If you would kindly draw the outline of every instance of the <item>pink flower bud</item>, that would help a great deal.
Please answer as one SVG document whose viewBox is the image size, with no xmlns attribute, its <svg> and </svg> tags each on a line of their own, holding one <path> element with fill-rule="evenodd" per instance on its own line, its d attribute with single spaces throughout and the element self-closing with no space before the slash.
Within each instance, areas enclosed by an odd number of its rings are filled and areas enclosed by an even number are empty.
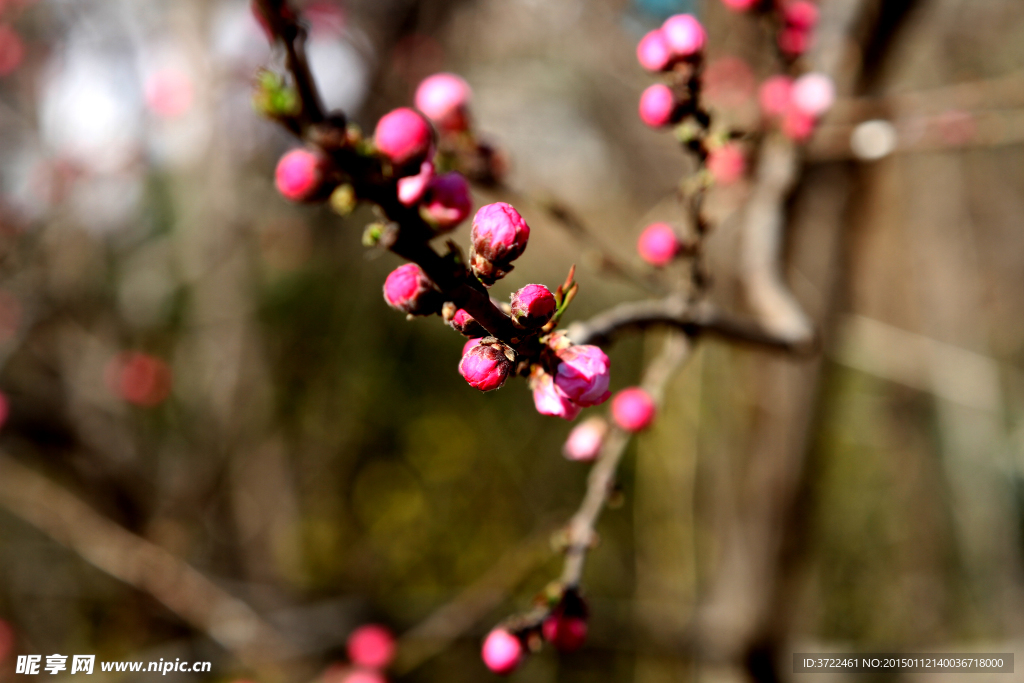
<svg viewBox="0 0 1024 683">
<path fill-rule="evenodd" d="M 759 101 L 763 115 L 769 117 L 780 117 L 784 115 L 790 104 L 792 85 L 792 78 L 779 75 L 768 78 L 761 86 L 759 93 Z"/>
<path fill-rule="evenodd" d="M 452 328 L 466 336 L 480 338 L 486 336 L 486 331 L 468 312 L 463 309 L 458 309 L 453 315 L 451 319 L 448 323 Z M 472 339 L 469 341 L 476 341 Z M 465 355 L 465 348 L 463 354 Z"/>
<path fill-rule="evenodd" d="M 470 339 L 465 342 L 462 352 L 462 356 L 465 356 L 469 351 L 471 349 L 476 346 L 482 341 L 483 337 L 479 338 Z"/>
<path fill-rule="evenodd" d="M 600 452 L 608 427 L 604 419 L 599 417 L 593 417 L 576 426 L 570 433 L 563 447 L 563 454 L 568 460 L 583 462 L 588 462 L 596 459 Z"/>
<path fill-rule="evenodd" d="M 464 130 L 467 126 L 466 109 L 471 96 L 471 89 L 464 79 L 452 73 L 438 73 L 424 79 L 417 88 L 415 95 L 415 106 L 440 128 L 448 130 Z"/>
<path fill-rule="evenodd" d="M 661 30 L 670 49 L 675 56 L 683 58 L 692 56 L 703 50 L 706 40 L 706 33 L 704 28 L 694 16 L 687 14 L 679 14 L 669 17 L 663 24 Z"/>
<path fill-rule="evenodd" d="M 723 185 L 728 185 L 736 182 L 743 176 L 746 166 L 746 161 L 742 149 L 734 143 L 728 143 L 711 151 L 707 159 L 707 167 L 715 181 Z"/>
<path fill-rule="evenodd" d="M 656 409 L 652 399 L 646 391 L 638 387 L 630 387 L 619 392 L 612 401 L 612 415 L 617 425 L 624 430 L 631 432 L 637 432 L 648 426 L 654 418 Z"/>
<path fill-rule="evenodd" d="M 583 407 L 595 406 L 605 402 L 610 395 L 608 388 L 610 377 L 610 362 L 607 356 L 599 347 L 590 345 L 573 345 L 555 352 L 561 362 L 558 366 L 554 380 L 556 388 L 566 398 Z"/>
<path fill-rule="evenodd" d="M 417 204 L 422 198 L 427 189 L 428 185 L 434 177 L 435 170 L 434 165 L 431 161 L 427 160 L 422 163 L 418 174 L 404 177 L 399 179 L 397 185 L 397 193 L 399 201 L 406 206 L 411 206 Z"/>
<path fill-rule="evenodd" d="M 580 617 L 568 616 L 563 614 L 548 617 L 542 624 L 542 633 L 545 639 L 551 643 L 559 651 L 568 653 L 578 650 L 585 642 L 588 629 L 587 619 Z"/>
<path fill-rule="evenodd" d="M 193 100 L 193 86 L 189 75 L 172 67 L 155 72 L 147 78 L 144 88 L 146 105 L 151 112 L 160 118 L 171 119 L 180 117 L 188 112 Z"/>
<path fill-rule="evenodd" d="M 673 54 L 661 30 L 656 29 L 649 32 L 639 41 L 637 48 L 637 58 L 642 67 L 653 72 L 663 71 L 672 63 Z"/>
<path fill-rule="evenodd" d="M 417 264 L 411 263 L 399 267 L 390 273 L 386 279 L 383 288 L 385 300 L 392 308 L 411 315 L 429 315 L 437 310 L 436 292 L 431 281 Z"/>
<path fill-rule="evenodd" d="M 794 141 L 798 142 L 802 142 L 808 139 L 814 131 L 815 125 L 815 121 L 814 117 L 791 107 L 785 114 L 781 123 L 781 129 L 784 135 Z"/>
<path fill-rule="evenodd" d="M 785 23 L 795 28 L 810 31 L 816 26 L 819 18 L 819 11 L 816 5 L 806 0 L 795 0 L 784 5 L 782 12 Z"/>
<path fill-rule="evenodd" d="M 420 207 L 420 216 L 436 229 L 443 232 L 452 229 L 468 217 L 472 208 L 469 184 L 461 173 L 452 171 L 433 178 L 428 185 Z"/>
<path fill-rule="evenodd" d="M 673 229 L 669 224 L 662 222 L 657 222 L 645 227 L 638 240 L 637 249 L 641 257 L 648 263 L 657 267 L 667 266 L 675 257 L 680 250 L 681 244 Z"/>
<path fill-rule="evenodd" d="M 474 219 L 471 234 L 472 246 L 470 260 L 474 274 L 486 285 L 491 285 L 512 269 L 511 262 L 522 254 L 528 243 L 530 228 L 520 214 L 510 204 L 499 202 L 480 207 Z"/>
<path fill-rule="evenodd" d="M 747 11 L 757 4 L 759 0 L 723 0 L 723 4 L 730 9 L 734 11 Z"/>
<path fill-rule="evenodd" d="M 577 417 L 582 408 L 563 396 L 555 387 L 553 378 L 537 365 L 530 375 L 530 387 L 532 391 L 536 410 L 543 415 L 558 417 L 571 421 Z"/>
<path fill-rule="evenodd" d="M 345 673 L 338 683 L 388 683 L 384 675 L 377 671 L 368 669 L 354 669 Z"/>
<path fill-rule="evenodd" d="M 459 364 L 459 372 L 471 386 L 482 391 L 491 391 L 500 388 L 504 383 L 512 369 L 512 362 L 514 358 L 514 353 L 510 348 L 499 342 L 495 341 L 491 343 L 481 341 L 468 349 Z"/>
<path fill-rule="evenodd" d="M 537 284 L 529 284 L 511 295 L 511 316 L 514 324 L 520 328 L 531 329 L 541 327 L 549 321 L 554 313 L 557 306 L 554 296 L 547 287 Z"/>
<path fill-rule="evenodd" d="M 811 46 L 813 38 L 812 33 L 807 30 L 789 26 L 780 31 L 777 39 L 780 51 L 790 57 L 797 57 L 805 53 Z"/>
<path fill-rule="evenodd" d="M 286 199 L 297 202 L 310 201 L 321 195 L 323 190 L 323 175 L 324 159 L 318 154 L 309 150 L 298 148 L 287 153 L 279 160 L 275 173 L 275 183 L 278 190 Z"/>
<path fill-rule="evenodd" d="M 161 358 L 140 352 L 123 352 L 114 357 L 106 366 L 104 378 L 108 387 L 115 395 L 131 404 L 144 407 L 153 407 L 159 405 L 170 395 L 173 377 L 170 367 Z"/>
<path fill-rule="evenodd" d="M 357 665 L 366 667 L 379 669 L 387 667 L 394 657 L 396 649 L 395 639 L 389 630 L 383 626 L 375 624 L 368 624 L 359 627 L 350 635 L 347 641 L 347 650 L 350 661 Z"/>
<path fill-rule="evenodd" d="M 523 652 L 522 644 L 519 639 L 504 629 L 495 629 L 489 633 L 483 644 L 482 651 L 482 658 L 485 664 L 492 672 L 502 675 L 509 674 L 517 668 L 522 660 Z"/>
<path fill-rule="evenodd" d="M 659 83 L 650 86 L 643 91 L 639 104 L 639 114 L 642 122 L 653 128 L 663 127 L 673 123 L 677 106 L 675 95 L 669 87 Z"/>
<path fill-rule="evenodd" d="M 831 108 L 834 103 L 836 95 L 834 85 L 831 79 L 824 74 L 815 72 L 803 75 L 794 82 L 791 95 L 793 107 L 802 112 L 811 116 L 819 117 Z"/>
<path fill-rule="evenodd" d="M 414 162 L 420 162 L 428 155 L 432 142 L 432 132 L 428 123 L 423 117 L 412 109 L 403 107 L 391 111 L 380 119 L 375 130 L 374 139 L 378 149 L 394 163 L 401 166 Z"/>
</svg>

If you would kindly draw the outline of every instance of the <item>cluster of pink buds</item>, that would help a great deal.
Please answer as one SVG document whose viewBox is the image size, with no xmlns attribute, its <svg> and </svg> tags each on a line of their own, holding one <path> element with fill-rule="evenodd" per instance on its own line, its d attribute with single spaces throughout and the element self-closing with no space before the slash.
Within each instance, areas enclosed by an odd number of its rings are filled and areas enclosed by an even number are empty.
<svg viewBox="0 0 1024 683">
<path fill-rule="evenodd" d="M 368 624 L 358 627 L 349 637 L 347 643 L 347 651 L 349 663 L 339 663 L 331 666 L 323 675 L 323 683 L 387 683 L 383 672 L 393 660 L 396 653 L 396 642 L 390 631 L 381 625 Z"/>
<path fill-rule="evenodd" d="M 816 5 L 808 0 L 787 0 L 781 3 L 779 10 L 783 24 L 778 36 L 778 45 L 781 52 L 790 57 L 797 57 L 803 54 L 813 45 L 814 31 L 818 22 L 819 11 Z"/>
<path fill-rule="evenodd" d="M 701 61 L 707 37 L 705 30 L 696 18 L 688 14 L 680 14 L 669 17 L 660 28 L 650 31 L 640 41 L 637 47 L 637 58 L 642 67 L 653 72 L 669 72 L 681 65 L 685 66 Z M 648 87 L 641 95 L 639 107 L 640 118 L 646 125 L 657 128 L 671 125 L 678 122 L 684 114 L 683 102 L 669 85 L 659 83 Z"/>
<path fill-rule="evenodd" d="M 576 590 L 566 590 L 562 595 L 552 600 L 549 609 L 542 619 L 515 628 L 499 627 L 491 631 L 484 640 L 481 652 L 484 663 L 492 672 L 502 675 L 510 674 L 523 663 L 527 650 L 539 650 L 542 638 L 560 652 L 569 653 L 580 649 L 585 643 L 587 635 L 589 610 L 586 603 Z"/>
<path fill-rule="evenodd" d="M 526 222 L 514 207 L 506 203 L 499 202 L 480 207 L 474 219 L 471 232 L 471 243 L 470 266 L 475 276 L 486 286 L 490 286 L 513 270 L 512 264 L 525 250 L 529 239 L 530 229 Z"/>
<path fill-rule="evenodd" d="M 533 369 L 529 378 L 536 409 L 542 414 L 572 420 L 576 418 L 582 408 L 599 405 L 609 399 L 610 362 L 606 354 L 598 347 L 590 345 L 571 345 L 556 337 L 554 346 L 557 365 L 553 375 L 537 364 Z"/>
<path fill-rule="evenodd" d="M 784 135 L 797 142 L 801 142 L 809 138 L 814 131 L 818 119 L 830 109 L 835 101 L 835 88 L 831 79 L 823 74 L 812 72 L 801 76 L 795 80 L 781 75 L 769 78 L 761 86 L 759 93 L 759 101 L 763 115 L 769 120 L 777 122 Z"/>
</svg>

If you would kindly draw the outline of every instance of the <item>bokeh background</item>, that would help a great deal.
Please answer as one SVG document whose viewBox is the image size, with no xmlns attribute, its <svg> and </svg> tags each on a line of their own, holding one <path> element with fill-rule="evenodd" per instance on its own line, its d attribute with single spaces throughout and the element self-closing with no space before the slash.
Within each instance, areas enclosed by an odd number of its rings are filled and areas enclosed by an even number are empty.
<svg viewBox="0 0 1024 683">
<path fill-rule="evenodd" d="M 342 220 L 325 208 L 290 206 L 273 191 L 272 168 L 294 140 L 254 112 L 250 102 L 255 69 L 280 65 L 243 0 L 0 0 L 0 388 L 7 400 L 0 450 L 0 678 L 13 681 L 16 654 L 96 654 L 100 660 L 212 660 L 212 674 L 170 674 L 175 679 L 311 681 L 345 658 L 345 638 L 359 624 L 377 621 L 402 636 L 392 680 L 466 682 L 490 679 L 478 657 L 480 639 L 496 621 L 524 608 L 560 570 L 547 538 L 571 515 L 584 491 L 587 468 L 560 455 L 569 424 L 536 414 L 523 381 L 482 396 L 457 376 L 461 338 L 434 319 L 406 320 L 383 304 L 380 285 L 398 259 L 360 246 L 368 209 Z M 592 612 L 588 645 L 576 654 L 539 653 L 512 681 L 727 681 L 788 679 L 792 651 L 1017 651 L 1024 631 L 1024 222 L 1024 8 L 1018 0 L 901 0 L 865 3 L 844 43 L 840 101 L 811 142 L 788 212 L 786 280 L 822 333 L 816 354 L 797 358 L 707 339 L 673 384 L 657 425 L 633 445 L 584 577 Z M 757 125 L 756 84 L 778 68 L 764 27 L 709 0 L 318 0 L 305 4 L 311 64 L 329 106 L 343 108 L 368 131 L 387 109 L 409 103 L 418 80 L 441 69 L 462 74 L 473 87 L 475 127 L 507 155 L 517 205 L 533 228 L 531 247 L 494 291 L 500 299 L 529 281 L 556 286 L 575 262 L 581 287 L 568 322 L 647 293 L 602 271 L 593 250 L 576 242 L 542 208 L 552 200 L 572 208 L 608 247 L 640 268 L 635 235 L 653 218 L 686 223 L 673 195 L 679 179 L 693 169 L 670 135 L 645 129 L 636 116 L 636 98 L 652 80 L 635 62 L 635 41 L 672 12 L 697 11 L 710 30 L 708 96 L 717 113 L 740 126 Z M 744 312 L 734 215 L 750 188 L 742 183 L 709 196 L 709 209 L 720 221 L 709 241 L 716 299 Z M 612 347 L 613 389 L 635 384 L 660 332 L 623 337 Z M 882 142 L 860 127 L 866 120 L 884 120 Z M 96 674 L 100 679 L 149 680 L 153 674 Z M 481 188 L 475 205 L 506 198 Z"/>
</svg>

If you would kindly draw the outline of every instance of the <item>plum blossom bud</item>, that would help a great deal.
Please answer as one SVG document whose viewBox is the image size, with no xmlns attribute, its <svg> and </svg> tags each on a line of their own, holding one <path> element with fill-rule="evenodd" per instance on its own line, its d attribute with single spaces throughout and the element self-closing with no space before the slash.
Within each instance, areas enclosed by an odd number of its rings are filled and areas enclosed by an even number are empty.
<svg viewBox="0 0 1024 683">
<path fill-rule="evenodd" d="M 459 364 L 459 372 L 471 386 L 482 391 L 490 391 L 500 388 L 504 383 L 512 369 L 515 356 L 514 351 L 492 337 L 482 340 L 468 349 Z"/>
<path fill-rule="evenodd" d="M 456 309 L 449 319 L 446 315 L 446 323 L 455 330 L 468 337 L 481 338 L 487 336 L 487 332 L 468 312 L 463 309 Z"/>
<path fill-rule="evenodd" d="M 784 22 L 794 28 L 806 31 L 812 30 L 817 25 L 819 17 L 819 10 L 813 3 L 806 0 L 795 0 L 784 5 L 782 10 Z"/>
<path fill-rule="evenodd" d="M 802 112 L 811 116 L 819 117 L 831 108 L 834 103 L 836 95 L 834 83 L 826 74 L 811 72 L 800 77 L 794 82 L 791 95 L 793 107 Z"/>
<path fill-rule="evenodd" d="M 468 217 L 472 208 L 469 184 L 461 173 L 452 171 L 433 178 L 427 186 L 420 208 L 420 214 L 423 219 L 437 230 L 444 232 L 452 229 Z"/>
<path fill-rule="evenodd" d="M 434 288 L 432 282 L 417 264 L 410 263 L 399 267 L 390 273 L 386 279 L 383 287 L 384 297 L 389 306 L 410 315 L 428 315 L 436 311 L 438 294 Z"/>
<path fill-rule="evenodd" d="M 661 30 L 656 29 L 647 33 L 640 41 L 637 46 L 637 58 L 641 66 L 649 71 L 656 72 L 665 70 L 672 62 L 673 57 L 672 52 Z"/>
<path fill-rule="evenodd" d="M 554 380 L 556 388 L 566 398 L 583 407 L 595 406 L 605 402 L 610 395 L 608 388 L 610 377 L 610 362 L 607 356 L 599 347 L 590 345 L 572 345 L 555 352 L 561 362 L 558 366 Z"/>
<path fill-rule="evenodd" d="M 386 668 L 395 656 L 396 646 L 394 637 L 386 627 L 376 624 L 367 624 L 357 628 L 349 637 L 347 641 L 347 650 L 350 660 L 357 665 L 377 669 Z"/>
<path fill-rule="evenodd" d="M 658 267 L 666 266 L 675 258 L 681 247 L 681 243 L 674 230 L 669 224 L 662 222 L 658 222 L 648 225 L 642 232 L 638 240 L 637 249 L 642 259 L 652 265 Z"/>
<path fill-rule="evenodd" d="M 500 675 L 505 675 L 510 673 L 518 667 L 523 657 L 523 646 L 519 639 L 504 629 L 494 629 L 489 633 L 483 644 L 481 654 L 485 665 L 493 672 Z"/>
<path fill-rule="evenodd" d="M 432 144 L 432 132 L 429 125 L 422 115 L 409 108 L 402 107 L 391 111 L 380 119 L 375 130 L 374 138 L 377 148 L 396 165 L 403 166 L 414 162 L 418 164 L 427 156 Z"/>
<path fill-rule="evenodd" d="M 650 127 L 657 128 L 669 125 L 674 122 L 677 105 L 675 95 L 668 86 L 658 83 L 650 86 L 643 91 L 639 104 L 639 114 L 642 121 Z"/>
<path fill-rule="evenodd" d="M 630 387 L 619 392 L 612 401 L 612 415 L 617 425 L 624 430 L 631 432 L 637 432 L 647 427 L 653 420 L 656 410 L 653 400 L 645 390 L 639 387 Z"/>
<path fill-rule="evenodd" d="M 467 106 L 471 96 L 471 89 L 464 79 L 452 73 L 438 73 L 424 79 L 417 88 L 415 95 L 415 106 L 429 118 L 439 128 L 456 131 L 467 129 Z"/>
<path fill-rule="evenodd" d="M 511 295 L 511 317 L 514 324 L 518 327 L 525 329 L 534 329 L 543 326 L 550 320 L 556 309 L 557 305 L 554 296 L 547 287 L 537 284 L 529 284 Z"/>
<path fill-rule="evenodd" d="M 769 78 L 761 85 L 759 92 L 759 102 L 763 114 L 768 117 L 780 117 L 784 115 L 790 104 L 791 99 L 792 79 L 786 76 L 777 75 Z"/>
<path fill-rule="evenodd" d="M 324 174 L 325 160 L 321 155 L 309 150 L 300 148 L 289 151 L 279 160 L 275 173 L 275 184 L 278 190 L 286 199 L 296 202 L 312 201 L 324 195 Z"/>
<path fill-rule="evenodd" d="M 794 141 L 798 142 L 802 142 L 808 139 L 814 131 L 815 125 L 815 121 L 814 117 L 791 107 L 785 114 L 781 123 L 781 129 L 784 135 Z"/>
<path fill-rule="evenodd" d="M 702 51 L 706 41 L 706 33 L 704 28 L 694 16 L 687 14 L 680 14 L 669 17 L 663 24 L 661 30 L 668 45 L 673 54 L 677 57 L 683 58 L 692 56 Z"/>
<path fill-rule="evenodd" d="M 604 419 L 599 417 L 593 417 L 577 425 L 570 433 L 563 447 L 563 454 L 568 460 L 583 462 L 588 462 L 596 459 L 601 449 L 608 427 Z"/>
<path fill-rule="evenodd" d="M 728 185 L 736 182 L 743 176 L 746 166 L 746 161 L 742 149 L 734 143 L 728 143 L 711 151 L 707 159 L 707 168 L 716 182 L 723 185 Z"/>
<path fill-rule="evenodd" d="M 427 189 L 428 185 L 434 177 L 435 171 L 434 164 L 428 160 L 421 164 L 419 174 L 408 176 L 399 179 L 397 185 L 397 193 L 399 201 L 405 206 L 412 206 L 418 203 L 422 198 Z"/>
<path fill-rule="evenodd" d="M 759 0 L 723 0 L 723 4 L 730 9 L 734 11 L 747 11 L 756 5 Z"/>
<path fill-rule="evenodd" d="M 536 410 L 543 415 L 558 417 L 568 420 L 574 420 L 578 415 L 581 408 L 561 394 L 555 387 L 553 378 L 539 366 L 535 366 L 530 377 L 530 387 L 532 391 Z"/>
<path fill-rule="evenodd" d="M 779 48 L 782 53 L 790 57 L 797 57 L 805 53 L 811 46 L 814 37 L 810 31 L 796 27 L 788 26 L 780 31 L 777 39 Z"/>
<path fill-rule="evenodd" d="M 586 618 L 577 616 L 571 616 L 563 614 L 549 616 L 542 624 L 542 633 L 545 639 L 561 652 L 573 652 L 579 649 L 585 643 L 588 627 Z"/>
<path fill-rule="evenodd" d="M 470 260 L 473 272 L 484 284 L 489 286 L 512 270 L 511 262 L 522 254 L 528 243 L 530 228 L 517 210 L 507 203 L 499 202 L 480 207 L 474 219 L 471 234 L 472 246 Z"/>
<path fill-rule="evenodd" d="M 465 342 L 462 352 L 462 356 L 465 356 L 469 351 L 471 349 L 476 346 L 482 341 L 483 337 L 479 338 L 470 339 Z"/>
</svg>

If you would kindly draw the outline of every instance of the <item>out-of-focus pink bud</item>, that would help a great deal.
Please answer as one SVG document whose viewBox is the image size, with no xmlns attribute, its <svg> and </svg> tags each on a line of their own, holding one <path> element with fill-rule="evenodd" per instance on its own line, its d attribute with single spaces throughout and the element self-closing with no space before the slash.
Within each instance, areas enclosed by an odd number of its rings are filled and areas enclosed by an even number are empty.
<svg viewBox="0 0 1024 683">
<path fill-rule="evenodd" d="M 561 394 L 555 387 L 554 378 L 537 365 L 530 374 L 530 387 L 532 391 L 536 409 L 540 414 L 557 417 L 568 420 L 574 420 L 578 415 L 581 408 Z"/>
<path fill-rule="evenodd" d="M 375 130 L 374 138 L 377 148 L 395 164 L 401 166 L 415 162 L 419 164 L 427 155 L 432 145 L 432 132 L 428 123 L 421 115 L 412 109 L 403 107 L 391 111 L 380 119 Z"/>
<path fill-rule="evenodd" d="M 325 162 L 321 154 L 305 149 L 300 148 L 289 151 L 279 160 L 275 173 L 275 183 L 278 190 L 286 199 L 296 202 L 312 201 L 324 195 L 324 170 Z"/>
<path fill-rule="evenodd" d="M 759 101 L 761 109 L 764 115 L 770 117 L 782 117 L 790 106 L 792 86 L 792 79 L 786 76 L 778 75 L 769 78 L 761 85 L 759 93 Z"/>
<path fill-rule="evenodd" d="M 723 4 L 730 9 L 736 11 L 747 11 L 757 4 L 759 0 L 723 0 Z"/>
<path fill-rule="evenodd" d="M 434 164 L 428 160 L 422 163 L 418 174 L 404 177 L 399 179 L 397 185 L 397 193 L 399 201 L 406 206 L 410 206 L 414 205 L 420 201 L 426 191 L 428 185 L 434 177 L 435 171 Z"/>
<path fill-rule="evenodd" d="M 732 184 L 742 178 L 746 168 L 746 160 L 742 150 L 739 146 L 733 143 L 728 143 L 711 151 L 707 159 L 707 168 L 717 183 L 724 185 Z"/>
<path fill-rule="evenodd" d="M 107 365 L 104 377 L 108 388 L 121 399 L 138 406 L 149 407 L 157 406 L 169 396 L 172 386 L 172 370 L 161 358 L 140 352 L 124 352 L 114 357 Z"/>
<path fill-rule="evenodd" d="M 457 309 L 448 323 L 452 328 L 464 335 L 470 337 L 476 337 L 469 342 L 475 341 L 487 335 L 486 331 L 468 312 L 463 309 Z M 462 354 L 465 355 L 466 348 Z"/>
<path fill-rule="evenodd" d="M 511 262 L 519 257 L 524 251 L 529 240 L 530 228 L 515 208 L 506 203 L 498 202 L 481 207 L 474 218 L 471 234 L 472 245 L 470 259 L 473 272 L 485 285 L 490 285 L 512 270 Z"/>
<path fill-rule="evenodd" d="M 643 91 L 639 104 L 639 114 L 642 122 L 653 128 L 664 127 L 674 122 L 677 105 L 675 95 L 668 86 L 658 83 L 650 86 Z"/>
<path fill-rule="evenodd" d="M 675 257 L 680 249 L 681 243 L 671 225 L 663 222 L 657 222 L 649 225 L 642 232 L 638 240 L 637 249 L 641 257 L 648 263 L 657 267 L 667 266 Z"/>
<path fill-rule="evenodd" d="M 388 275 L 383 286 L 384 298 L 390 307 L 410 315 L 429 315 L 437 310 L 437 294 L 432 282 L 417 264 L 410 263 L 398 267 Z"/>
<path fill-rule="evenodd" d="M 0 77 L 5 76 L 15 71 L 21 64 L 24 58 L 25 52 L 24 44 L 18 33 L 10 27 L 0 23 Z"/>
<path fill-rule="evenodd" d="M 830 109 L 834 103 L 836 95 L 833 81 L 825 74 L 814 72 L 798 77 L 793 84 L 791 99 L 793 107 L 802 112 L 811 116 L 819 117 Z"/>
<path fill-rule="evenodd" d="M 537 284 L 529 284 L 511 295 L 511 317 L 514 324 L 520 328 L 531 329 L 541 327 L 549 321 L 554 313 L 557 305 L 554 296 L 547 287 Z"/>
<path fill-rule="evenodd" d="M 562 652 L 573 652 L 582 647 L 586 639 L 588 628 L 587 620 L 583 617 L 569 616 L 563 614 L 549 616 L 542 624 L 542 633 L 545 639 L 551 643 L 558 650 Z"/>
<path fill-rule="evenodd" d="M 172 67 L 155 72 L 145 80 L 145 99 L 148 109 L 156 116 L 167 119 L 177 118 L 188 112 L 193 100 L 193 87 L 191 78 L 185 73 Z"/>
<path fill-rule="evenodd" d="M 600 452 L 608 427 L 604 419 L 599 417 L 593 417 L 576 426 L 570 433 L 563 447 L 563 455 L 570 460 L 582 462 L 588 462 L 596 459 Z"/>
<path fill-rule="evenodd" d="M 514 352 L 510 348 L 495 340 L 491 342 L 482 341 L 470 347 L 463 357 L 459 364 L 459 372 L 470 386 L 485 392 L 498 389 L 503 385 L 513 367 Z"/>
<path fill-rule="evenodd" d="M 442 232 L 451 230 L 468 217 L 472 208 L 469 184 L 461 173 L 452 171 L 433 178 L 428 185 L 420 207 L 420 214 L 423 219 L 436 229 Z"/>
<path fill-rule="evenodd" d="M 811 46 L 813 35 L 811 31 L 790 26 L 782 29 L 778 35 L 778 43 L 780 51 L 784 54 L 790 57 L 797 57 L 805 53 Z"/>
<path fill-rule="evenodd" d="M 366 667 L 379 669 L 387 667 L 394 657 L 396 650 L 396 645 L 394 637 L 386 627 L 376 624 L 367 624 L 357 628 L 349 637 L 347 641 L 347 650 L 350 661 L 357 665 Z"/>
<path fill-rule="evenodd" d="M 440 128 L 448 130 L 464 130 L 467 126 L 467 106 L 471 97 L 471 89 L 464 79 L 452 73 L 438 73 L 424 79 L 417 88 L 415 95 L 415 106 Z"/>
<path fill-rule="evenodd" d="M 370 669 L 353 669 L 346 672 L 338 681 L 338 683 L 387 683 L 386 677 L 378 671 Z"/>
<path fill-rule="evenodd" d="M 621 391 L 612 399 L 612 415 L 617 425 L 624 430 L 631 432 L 637 432 L 648 426 L 654 418 L 656 410 L 654 403 L 649 394 L 644 389 L 637 387 L 631 387 Z"/>
<path fill-rule="evenodd" d="M 798 142 L 802 142 L 806 140 L 813 134 L 815 127 L 815 121 L 814 117 L 791 107 L 784 116 L 781 122 L 781 129 L 784 135 L 794 141 Z"/>
<path fill-rule="evenodd" d="M 639 41 L 637 48 L 637 57 L 641 66 L 649 71 L 656 72 L 665 70 L 672 62 L 673 57 L 672 52 L 661 30 L 657 29 L 649 32 Z"/>
<path fill-rule="evenodd" d="M 504 629 L 499 628 L 490 632 L 483 643 L 481 654 L 484 662 L 488 669 L 497 674 L 504 675 L 511 673 L 519 666 L 523 656 L 523 646 L 519 639 Z"/>
<path fill-rule="evenodd" d="M 819 17 L 819 11 L 816 5 L 806 0 L 795 0 L 784 5 L 782 9 L 783 17 L 785 23 L 795 28 L 810 31 L 817 25 Z"/>
<path fill-rule="evenodd" d="M 555 352 L 561 362 L 558 366 L 554 380 L 556 388 L 561 394 L 573 402 L 583 407 L 595 406 L 605 402 L 611 394 L 608 389 L 610 378 L 610 362 L 607 356 L 599 347 L 590 345 L 573 345 Z"/>
<path fill-rule="evenodd" d="M 669 17 L 663 24 L 661 30 L 670 49 L 675 56 L 682 58 L 693 56 L 703 50 L 706 40 L 706 33 L 704 28 L 694 16 L 687 14 L 679 14 Z"/>
</svg>

